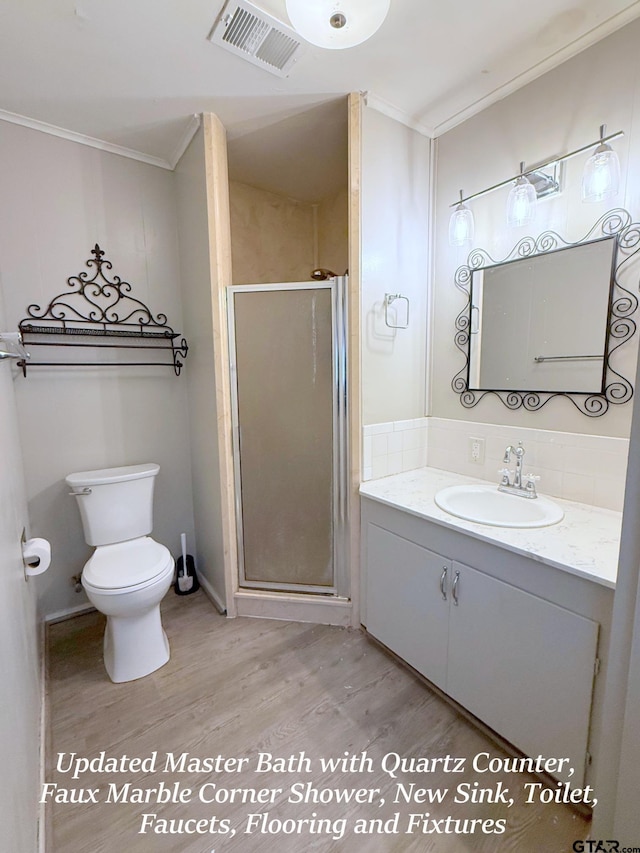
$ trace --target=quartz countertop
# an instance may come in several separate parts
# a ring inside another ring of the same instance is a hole
[[[618,560],[622,513],[575,502],[550,498],[564,510],[564,519],[555,525],[539,528],[505,528],[475,523],[451,515],[435,505],[434,496],[440,489],[453,485],[488,482],[446,471],[432,468],[422,468],[362,483],[360,489],[362,496],[504,548],[610,588],[615,588]]]

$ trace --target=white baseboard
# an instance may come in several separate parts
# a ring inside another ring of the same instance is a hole
[[[45,623],[51,624],[69,619],[76,616],[95,611],[96,608],[88,602],[74,607],[64,609],[45,616],[44,619]]]
[[[226,615],[226,605],[206,578],[202,575],[198,573],[198,579],[203,590],[214,606],[222,615]]]
[[[347,599],[296,594],[241,590],[234,594],[238,616],[244,616],[306,622],[347,627],[351,625],[352,609],[352,602]]]

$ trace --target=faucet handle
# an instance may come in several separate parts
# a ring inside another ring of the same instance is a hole
[[[498,469],[498,474],[502,475],[501,485],[510,485],[510,476],[514,476],[514,471],[509,469],[505,467],[505,468]]]
[[[525,481],[526,479],[525,491],[529,493],[534,497],[537,497],[536,482],[540,480],[540,476],[528,473],[524,475]]]

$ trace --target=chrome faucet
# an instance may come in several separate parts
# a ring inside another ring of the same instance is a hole
[[[526,483],[523,487],[523,474],[522,469],[525,450],[520,441],[517,447],[510,445],[505,449],[503,461],[505,465],[509,465],[512,454],[515,456],[516,462],[515,472],[511,471],[507,468],[500,469],[499,473],[503,476],[497,490],[507,493],[532,499],[537,497],[535,481],[540,479],[532,474],[524,475]],[[511,474],[513,474],[513,483],[510,479]]]
[[[506,448],[503,460],[503,464],[509,464],[512,452],[516,458],[516,466],[513,484],[513,488],[518,489],[522,489],[522,465],[525,452],[521,442],[519,442],[518,447],[514,449],[512,445],[510,445]]]

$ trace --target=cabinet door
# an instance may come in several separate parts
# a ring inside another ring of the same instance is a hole
[[[369,522],[367,529],[367,578],[366,582],[367,622],[366,627],[369,632],[435,684],[444,689],[446,681],[446,660],[449,611],[448,591],[451,562],[434,553]],[[440,581],[447,597],[443,599]]]
[[[599,624],[454,561],[452,574],[460,573],[455,587],[456,597],[452,603],[450,621],[447,693],[513,744],[529,756],[569,757],[575,773],[570,779],[572,786],[581,786],[584,775]],[[568,782],[569,776],[559,776]]]

